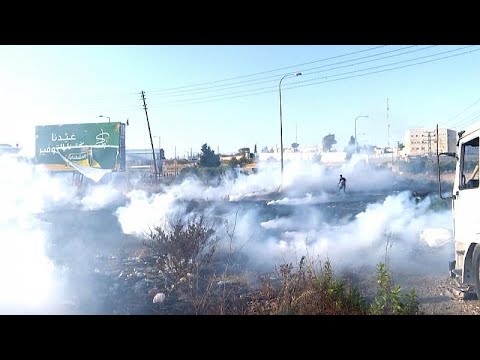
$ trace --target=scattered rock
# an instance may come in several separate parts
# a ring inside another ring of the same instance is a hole
[[[164,302],[165,298],[165,294],[160,292],[155,295],[153,299],[153,303],[160,303],[160,304]]]

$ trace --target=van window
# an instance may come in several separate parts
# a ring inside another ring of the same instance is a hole
[[[462,155],[460,187],[461,189],[465,189],[478,188],[479,186],[479,138],[477,137],[463,144],[461,152]]]

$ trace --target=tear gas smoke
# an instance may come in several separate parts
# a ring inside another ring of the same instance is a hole
[[[391,265],[408,268],[430,266],[426,258],[432,257],[432,264],[447,261],[451,248],[447,245],[434,252],[426,239],[434,233],[421,233],[427,228],[450,232],[451,215],[450,210],[436,211],[431,210],[431,197],[417,204],[409,191],[392,193],[390,189],[398,180],[390,171],[373,167],[360,160],[344,164],[341,168],[328,169],[317,164],[295,163],[286,165],[282,193],[278,192],[280,177],[277,168],[264,164],[259,168],[258,175],[250,176],[240,174],[235,178],[226,178],[217,186],[210,186],[191,178],[169,188],[162,194],[148,195],[143,192],[134,192],[129,195],[130,203],[116,211],[124,232],[141,235],[154,225],[165,223],[169,214],[185,212],[185,201],[205,201],[203,209],[219,208],[222,200],[229,199],[229,206],[220,215],[231,223],[236,218],[235,238],[240,242],[248,240],[248,245],[244,249],[252,258],[270,266],[289,260],[295,260],[306,254],[330,259],[337,265],[371,265],[384,260],[386,251]],[[348,179],[347,195],[335,192],[340,172]],[[374,199],[367,196],[384,191],[384,198]],[[354,203],[363,201],[364,205],[356,211],[350,208]],[[374,203],[368,204],[364,201],[368,199]],[[363,193],[367,193],[366,197],[359,197]]]
[[[304,163],[286,163],[283,180],[278,167],[265,163],[260,164],[256,175],[237,174],[223,177],[221,181],[211,184],[192,178],[162,188],[161,192],[152,194],[136,188],[125,195],[112,184],[88,186],[80,193],[65,174],[52,175],[12,157],[2,156],[0,162],[4,176],[0,179],[0,280],[0,313],[63,313],[71,311],[61,304],[83,297],[88,304],[96,305],[98,295],[91,278],[98,275],[94,263],[99,253],[108,255],[120,250],[127,234],[143,235],[153,226],[165,226],[169,219],[180,216],[187,218],[200,212],[211,217],[218,236],[228,241],[227,231],[234,232],[234,247],[246,253],[256,269],[272,270],[273,266],[288,261],[294,262],[304,255],[331,259],[334,266],[372,264],[383,261],[387,247],[390,264],[412,268],[443,268],[453,252],[451,239],[446,235],[452,226],[450,210],[434,211],[430,196],[418,202],[400,188],[392,190],[398,180],[389,170],[377,169],[355,158],[348,163],[336,168]],[[340,172],[347,178],[347,194],[338,193],[336,186]]]
[[[75,186],[71,184],[71,174],[49,174],[40,167],[36,167],[21,158],[2,154],[0,160],[2,177],[0,177],[0,248],[0,314],[29,314],[64,313],[70,311],[65,307],[66,302],[71,301],[70,289],[75,286],[80,288],[90,284],[84,283],[69,284],[69,273],[74,265],[65,261],[69,255],[76,260],[78,265],[85,260],[87,265],[88,247],[77,239],[94,237],[87,228],[78,227],[76,231],[70,224],[77,222],[81,224],[83,220],[81,214],[104,208],[122,199],[117,191],[110,189],[108,185],[86,188],[86,196],[82,197]],[[95,220],[102,224],[102,218],[98,216]]]
[[[0,162],[3,175],[0,179],[0,197],[2,201],[0,205],[0,313],[33,313],[56,312],[51,306],[52,298],[58,289],[60,273],[55,275],[53,262],[46,256],[47,242],[47,224],[37,219],[35,215],[50,209],[54,203],[62,205],[73,200],[73,196],[62,186],[60,178],[49,178],[47,174],[38,169],[34,170],[31,166],[25,163],[18,162],[16,158],[9,156],[0,156]]]

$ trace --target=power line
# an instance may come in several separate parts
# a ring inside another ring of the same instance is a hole
[[[477,119],[480,117],[480,110],[477,110],[466,117],[461,121],[451,125],[450,125],[446,127],[455,128],[464,127],[469,125],[473,123]]]
[[[463,49],[473,45],[471,45],[464,47],[425,56],[417,58],[400,61],[387,64],[379,65],[372,67],[354,70],[346,72],[335,74],[330,75],[322,77],[322,78],[326,79],[356,73],[370,70],[374,70],[380,68],[388,66],[395,65],[407,62],[416,61],[416,60],[449,53]],[[243,90],[236,92],[229,93],[225,94],[213,95],[195,99],[186,99],[180,100],[177,102],[185,102],[205,99],[224,96],[229,95],[234,95],[242,93],[247,93],[251,91],[255,91],[266,90],[277,87],[275,84],[274,86],[264,87],[256,89],[250,90]],[[298,84],[305,83],[310,83],[315,81],[319,78],[316,79],[314,79],[299,81],[294,82]],[[289,87],[284,88],[286,89],[295,88],[299,86]],[[411,66],[409,65],[403,66],[404,67]],[[315,72],[320,73],[325,71]],[[311,84],[318,84],[319,82]],[[311,75],[310,73],[306,75]],[[329,82],[328,80],[324,82]]]
[[[480,102],[480,98],[479,97],[476,101],[464,109],[459,113],[454,116],[448,120],[446,121],[450,121],[454,119],[476,104]]]
[[[244,87],[275,82],[275,87],[278,80],[278,74],[270,76],[242,81],[234,83],[224,84],[194,89],[181,90],[169,93],[161,94],[152,94],[152,96],[172,97],[194,95],[198,94]],[[368,58],[407,49],[413,47],[417,47],[417,45],[399,49],[396,49],[381,53],[362,57],[325,65],[308,69],[297,69],[305,76],[318,73],[318,72],[307,73],[307,71],[350,62]],[[422,48],[404,52],[403,53],[386,56],[376,59],[372,59],[342,66],[334,67],[320,71],[324,72],[347,67],[350,67],[367,63],[404,55],[415,52],[426,50],[437,45],[433,45]],[[273,78],[273,80],[265,80]]]
[[[180,94],[190,94],[200,92],[205,92],[212,91],[212,89],[225,88],[223,89],[245,86],[250,86],[256,84],[278,81],[278,74],[277,74],[264,77],[234,82],[229,83],[197,88],[198,89],[185,89],[169,91],[165,93],[159,94],[155,90],[148,93],[154,96],[177,96]],[[293,66],[303,73],[304,72],[325,67],[359,60],[369,58],[399,51],[418,46],[417,44],[412,46],[407,46],[403,48],[390,50],[385,52],[352,59],[324,65],[307,69],[297,68],[302,65]],[[384,57],[384,58],[375,59],[365,62],[377,61],[389,57],[398,56],[412,52],[423,50],[437,45],[433,45],[425,48],[414,50],[400,54],[393,55]],[[260,80],[272,79],[276,80],[264,81]],[[360,63],[349,65],[350,66],[361,64]],[[248,83],[254,83],[249,85]]]
[[[422,48],[408,51],[398,54],[381,57],[381,58],[364,61],[349,65],[340,66],[316,72],[311,73],[317,73],[348,67],[363,64],[371,62],[385,59],[404,55],[410,53],[426,50],[433,47],[435,47],[438,45],[433,45]],[[301,69],[302,72],[313,70],[320,68],[323,68],[327,66],[336,65],[356,60],[359,60],[385,54],[407,49],[412,47],[416,47],[417,45],[409,46],[405,48],[393,50],[378,54],[372,55],[350,60],[339,62],[333,64],[325,65],[308,69]]]
[[[464,125],[462,126],[466,127],[474,123],[480,118],[480,114],[478,114],[478,115],[471,119],[471,121]]]
[[[468,46],[446,51],[436,53],[411,59],[404,60],[387,64],[378,65],[368,68],[357,70],[326,76],[323,78],[333,77],[351,74],[356,72],[372,70],[388,66],[395,65],[408,62],[415,61],[422,59],[429,58],[435,56],[453,52],[461,50],[470,47],[475,46],[473,45],[468,45]],[[313,79],[309,80],[298,81],[295,83],[303,83],[315,81],[315,79]],[[324,71],[318,71],[320,72],[314,72],[316,73],[320,73]]]
[[[480,98],[478,98],[478,99],[458,113],[454,116],[448,119],[446,122],[441,125],[444,127],[449,127],[453,128],[459,126],[465,122],[466,120],[471,118],[471,117],[474,113],[478,113],[478,109],[476,112],[470,114],[465,117],[461,118],[462,119],[451,123],[452,120],[459,117],[460,115],[464,113],[469,109],[480,102]]]
[[[402,61],[378,66],[341,73],[323,77],[325,80],[314,82],[317,79],[295,82],[296,83],[300,83],[311,82],[307,84],[294,86],[287,86],[281,90],[286,90],[337,81],[366,76],[368,75],[391,71],[404,68],[429,63],[462,55],[478,51],[479,49],[467,51],[460,53],[429,60],[414,63],[381,70],[373,71],[362,74],[347,76],[336,79],[327,79],[330,78],[370,70],[406,62],[407,61]],[[163,105],[183,103],[181,104],[193,104],[224,100],[242,97],[253,96],[267,93],[276,92],[276,85],[274,90],[271,86],[251,90],[247,90],[224,94],[208,96],[195,99],[185,99],[172,102],[162,102]],[[464,48],[447,51],[427,56],[428,57],[460,50]],[[256,92],[244,95],[237,95],[247,93],[252,91],[258,91]],[[419,58],[407,60],[408,61],[418,60]],[[220,98],[223,96],[227,96],[228,97]],[[229,96],[230,95],[235,95],[237,96]],[[206,100],[204,101],[198,101],[200,100]]]
[[[419,45],[412,45],[379,53],[333,63],[307,69],[301,69],[305,76],[326,72],[340,68],[349,67],[393,57],[401,56],[410,53],[425,50],[437,45],[406,51],[405,50]],[[179,92],[190,92],[192,96],[196,93],[204,93],[211,92],[212,88],[223,87],[220,91],[230,88],[236,88],[246,86],[251,86],[258,85],[263,83],[276,82],[278,75],[271,75],[271,76],[237,82],[237,84],[243,83],[244,85],[233,85],[236,83],[222,84],[210,87],[209,89],[202,91],[200,89],[178,90],[177,94],[173,93],[163,95],[163,97],[172,96],[181,96]],[[360,60],[379,56],[390,53],[398,52],[399,51],[404,51],[402,53],[391,55],[347,65],[335,67],[312,73],[306,73],[304,72],[329,66],[347,63]],[[387,45],[383,45],[346,54],[338,55],[333,57],[322,59],[288,67],[294,67],[305,64],[309,64],[343,57],[385,47]],[[136,105],[122,107],[121,110],[137,110],[141,108]],[[243,92],[264,90],[275,87],[277,85],[272,85],[269,87],[265,87],[258,89],[243,90]],[[278,69],[267,71],[250,75],[246,75],[233,78],[232,79],[240,78],[270,72],[277,71]],[[222,94],[212,95],[215,97],[238,94],[235,91],[227,94]],[[208,97],[204,97],[199,99],[182,99],[181,102],[192,101],[205,99]],[[273,76],[276,80],[265,81],[263,82],[259,80],[272,78]],[[331,77],[344,75],[346,73],[330,75]],[[224,80],[218,80],[210,83],[216,83],[229,80],[230,79]],[[300,82],[308,82],[315,81],[315,79],[310,80],[302,81]],[[354,72],[365,71],[366,69],[357,70]],[[98,106],[92,105],[91,108],[99,108]],[[136,92],[131,94],[139,95],[140,93]],[[161,94],[155,94],[152,96],[161,96]],[[379,66],[387,66],[393,64],[387,64]],[[245,84],[248,82],[256,82],[251,84]],[[405,60],[408,61],[412,61],[416,59]],[[433,54],[432,57],[439,54]],[[184,86],[178,88],[186,88]],[[192,85],[186,87],[192,87]]]
[[[345,77],[339,79],[329,80],[324,81],[305,85],[301,86],[294,86],[287,88],[286,89],[286,90],[299,87],[302,87],[314,85],[322,83],[331,82],[347,79],[358,77],[366,76],[367,75],[385,72],[399,69],[418,65],[437,61],[454,57],[474,52],[479,51],[480,49],[475,49],[477,50],[472,50],[457,54],[452,55],[430,60],[420,62],[412,64],[409,64],[388,69],[370,72],[368,73],[356,75]],[[364,68],[362,71],[365,70]],[[391,65],[393,64],[388,64]]]
[[[294,68],[301,66],[319,62],[330,60],[347,56],[369,51],[388,46],[389,45],[381,45],[375,47],[361,50],[345,54],[333,56],[334,57],[325,58],[313,61],[290,66],[275,69],[256,73],[234,77],[225,79],[195,84],[177,87],[160,89],[156,90],[151,90],[149,93],[165,91],[185,88],[206,85],[233,80],[254,76],[260,75],[277,71],[289,69]]]
[[[418,51],[422,51],[437,45],[435,45],[409,51],[405,51],[400,54],[391,55],[343,66],[339,66],[335,68],[331,68],[316,72],[310,73],[305,73],[305,71],[309,71],[313,69],[323,68],[329,66],[341,64],[368,58],[377,57],[388,53],[392,53],[408,49],[408,48],[417,47],[416,45],[400,48],[348,60],[336,62],[332,64],[326,64],[321,66],[308,69],[301,69],[305,76],[327,72],[336,69],[358,65],[365,63],[382,60],[387,58],[399,56]],[[297,66],[335,59],[347,56],[374,50],[388,45],[383,45],[367,49],[313,61],[301,64],[257,73],[249,75],[245,75],[227,79],[210,82],[205,84],[211,84],[216,83],[263,74]],[[223,94],[213,95],[213,97],[218,97],[246,93],[250,91],[256,91],[265,90],[276,87],[276,85],[271,85],[273,86],[247,90],[240,92],[234,92]],[[262,84],[259,80],[277,77],[277,75],[272,75],[267,77],[247,80],[241,82],[237,82],[237,84],[249,82],[257,82],[257,84]],[[366,69],[355,70],[349,73],[365,71],[369,69],[375,69],[381,67],[397,64],[403,62],[398,62],[378,66]],[[139,106],[133,105],[122,107],[122,110],[137,110],[142,108]],[[187,102],[208,99],[208,97],[193,99],[183,99],[179,102]],[[350,73],[333,74],[328,77],[333,77],[345,75]],[[300,81],[296,83],[306,83],[315,81],[316,79]],[[236,84],[235,83],[212,86],[212,88],[219,87]],[[201,85],[201,84],[185,86],[169,89],[176,89]],[[420,59],[419,57],[414,59],[404,60],[403,63]],[[201,89],[191,89],[189,90],[183,90],[183,92],[189,91],[193,92]],[[435,54],[426,56],[426,57],[439,55],[443,53],[437,53]],[[101,104],[90,106],[97,109]],[[240,85],[235,86],[229,86],[233,88],[243,87]],[[276,80],[266,81],[264,83],[277,81]],[[243,85],[246,86],[252,86],[256,84]],[[208,92],[213,90],[206,90],[202,93]],[[166,96],[180,96],[167,94]],[[158,96],[161,94],[155,94],[152,96]],[[450,51],[457,51],[461,49],[457,49]],[[131,93],[137,95],[142,93]],[[222,89],[226,90],[227,88]]]
[[[163,94],[155,94],[156,92],[169,91],[174,93],[189,92],[195,92],[206,88],[183,90],[176,90],[178,89],[182,89],[212,84],[250,77],[273,72],[301,66],[316,63],[340,58],[348,56],[375,50],[381,48],[389,46],[387,45],[381,45],[370,48],[348,53],[312,61],[266,71],[219,80],[209,82],[190,85],[149,91],[149,94],[155,96]],[[309,70],[320,68],[337,64],[350,62],[362,59],[369,58],[399,51],[418,46],[419,45],[414,45],[408,46],[399,49],[395,49],[380,53],[366,56],[358,58],[321,66],[308,69],[301,71],[311,71]],[[209,87],[211,88],[224,87],[226,86],[244,83],[253,82],[262,83],[258,81],[260,80],[274,78],[278,77],[278,75],[269,75],[271,76],[261,78],[246,80],[239,82],[227,84],[222,84]],[[138,95],[142,92],[134,92],[127,95]],[[406,52],[401,54],[393,55],[391,56],[399,56],[410,52]],[[371,60],[369,61],[377,61],[384,58],[380,58]],[[425,48],[411,51],[418,51],[426,49]],[[174,95],[166,94],[163,96],[172,96]],[[356,65],[354,63],[350,66]],[[97,99],[99,101],[103,101],[98,99]],[[433,46],[429,46],[428,48]]]

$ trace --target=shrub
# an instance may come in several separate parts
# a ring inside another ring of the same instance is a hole
[[[376,315],[419,315],[419,308],[416,295],[414,289],[407,295],[402,295],[400,286],[393,283],[389,272],[385,263],[379,263],[377,266],[377,281],[380,287],[379,291],[371,307],[371,314]]]
[[[330,262],[327,260],[317,275],[312,264],[305,266],[305,257],[303,257],[299,264],[298,270],[294,272],[292,264],[282,264],[278,270],[281,280],[280,286],[275,286],[271,281],[264,279],[261,290],[250,304],[248,314],[270,314],[325,315],[350,314],[351,315],[366,314],[368,309],[359,293],[356,289],[347,287],[345,282],[334,279]]]

